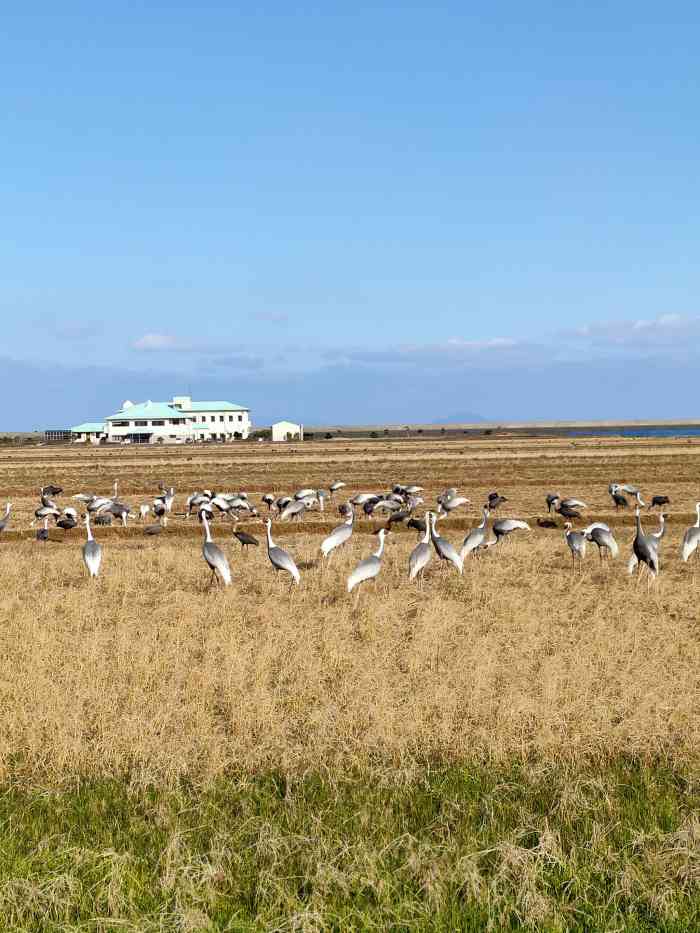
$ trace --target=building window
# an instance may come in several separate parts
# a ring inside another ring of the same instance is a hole
[[[152,426],[164,426],[165,421],[161,420],[154,420],[151,422]]]
[[[233,422],[234,419],[232,415],[229,415],[229,422]]]
[[[219,417],[220,424],[224,422],[224,417],[223,415]]]
[[[114,427],[125,427],[129,426],[129,421],[116,421],[112,423]]]
[[[134,422],[136,427],[137,426],[147,426],[148,421],[144,420],[138,420]]]
[[[242,415],[238,415],[238,421],[241,422],[243,420]]]

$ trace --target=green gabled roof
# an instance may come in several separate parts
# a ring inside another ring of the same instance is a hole
[[[71,433],[97,433],[99,432],[106,433],[106,425],[101,421],[100,423],[84,423],[71,428]]]
[[[191,406],[187,411],[195,412],[224,411],[249,411],[246,407],[223,401],[202,401],[198,402],[192,401]]]
[[[154,419],[161,420],[186,417],[186,413],[172,407],[166,403],[147,401],[149,402],[135,404],[108,417],[106,421],[123,420],[139,420],[143,419],[148,420]]]

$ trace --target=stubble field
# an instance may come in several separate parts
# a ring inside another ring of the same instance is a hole
[[[385,441],[163,449],[37,449],[0,452],[0,496],[13,502],[12,522],[0,537],[0,765],[5,787],[4,860],[0,862],[0,908],[19,929],[158,929],[499,929],[522,926],[540,929],[685,929],[697,920],[698,786],[700,640],[695,562],[681,564],[678,548],[700,494],[700,444],[689,441],[499,439]],[[272,531],[301,568],[302,586],[293,590],[269,568],[260,521],[242,523],[262,544],[243,556],[226,519],[216,520],[212,533],[230,557],[233,586],[209,590],[199,525],[176,514],[164,534],[149,540],[139,524],[94,531],[104,550],[101,578],[89,582],[81,561],[82,528],[38,542],[28,528],[42,483],[62,484],[61,505],[75,492],[109,493],[116,478],[120,497],[135,507],[155,495],[159,481],[176,487],[175,514],[194,489],[245,490],[252,499],[345,480],[345,494],[386,489],[397,482],[422,484],[427,505],[448,485],[471,497],[471,506],[441,523],[441,534],[458,545],[492,489],[509,498],[498,515],[525,518],[533,527],[466,563],[463,577],[433,560],[421,590],[407,582],[407,560],[417,536],[402,528],[390,534],[379,580],[349,597],[344,584],[351,569],[376,546],[377,521],[359,521],[352,540],[323,567],[318,549],[324,533],[338,523],[337,500],[323,514],[309,513],[302,524],[276,523]],[[634,517],[615,514],[606,487],[614,480],[671,496],[660,578],[652,588],[626,575]],[[587,501],[586,519],[609,521],[621,546],[620,559],[603,568],[592,545],[581,573],[574,574],[562,531],[536,527],[548,490]]]

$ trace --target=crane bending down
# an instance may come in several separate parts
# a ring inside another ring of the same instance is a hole
[[[266,518],[265,522],[267,537],[267,543],[268,557],[275,571],[278,572],[283,571],[289,573],[296,585],[300,584],[300,573],[294,561],[288,552],[275,544],[272,538],[271,533],[272,522],[270,518]]]
[[[572,531],[572,526],[571,522],[565,522],[565,538],[572,556],[572,572],[575,568],[577,558],[579,562],[581,568],[583,559],[585,558],[587,537],[585,533],[581,531]]]
[[[431,517],[432,513],[426,513],[425,531],[421,540],[413,549],[409,557],[409,581],[414,580],[418,575],[419,581],[419,586],[422,587],[424,572],[431,559],[432,553],[430,542],[431,533],[430,528]]]
[[[337,548],[348,541],[351,537],[353,532],[354,512],[352,505],[348,501],[347,508],[348,518],[340,525],[335,527],[331,533],[323,540],[320,547],[323,557],[327,557]]]
[[[681,550],[681,555],[683,562],[687,562],[693,553],[700,557],[700,550],[697,548],[700,543],[700,501],[696,505],[696,512],[697,518],[695,524],[686,530],[683,540]]]
[[[362,560],[350,575],[347,582],[347,590],[349,594],[353,589],[364,581],[375,578],[379,573],[381,569],[381,560],[384,549],[385,538],[387,533],[386,529],[382,527],[377,533],[379,538],[379,545],[376,551],[372,553],[369,557]]]
[[[87,535],[87,539],[82,549],[83,560],[88,572],[90,578],[98,578],[102,557],[102,548],[100,544],[94,540],[90,524],[90,517],[88,512],[85,517],[85,524]]]
[[[212,571],[209,586],[215,580],[219,584],[219,576],[225,586],[231,585],[231,573],[228,561],[223,551],[218,545],[213,542],[206,513],[203,509],[200,513],[200,518],[204,528],[204,539],[202,551],[204,559]]]
[[[601,523],[596,523],[589,530],[585,531],[588,539],[597,545],[600,561],[603,563],[604,553],[609,553],[613,559],[617,559],[619,552],[619,547],[610,529]]]

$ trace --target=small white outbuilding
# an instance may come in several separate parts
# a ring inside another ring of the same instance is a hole
[[[273,442],[282,442],[294,440],[303,440],[304,434],[303,429],[303,425],[290,422],[291,421],[281,421],[271,425],[271,434]]]

